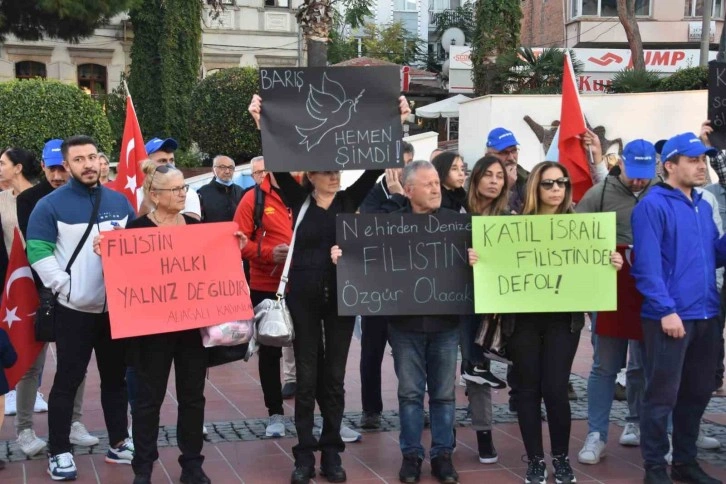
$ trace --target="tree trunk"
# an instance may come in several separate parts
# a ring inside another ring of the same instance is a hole
[[[307,38],[307,63],[308,67],[323,67],[327,66],[327,56],[328,46],[327,42]]]
[[[645,65],[642,41],[635,13],[635,0],[617,0],[618,17],[625,31],[631,52],[631,61],[635,70],[645,70]]]

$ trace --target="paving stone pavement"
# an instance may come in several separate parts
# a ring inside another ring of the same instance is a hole
[[[209,432],[205,439],[208,443],[251,441],[271,439],[264,436],[267,418],[251,418],[240,420],[205,423]],[[397,411],[385,411],[382,415],[382,425],[380,430],[365,430],[357,428],[361,412],[346,412],[342,423],[362,433],[396,431],[400,429]],[[571,402],[572,420],[587,420],[587,379],[572,373],[571,381],[578,396],[577,400]],[[0,441],[0,459],[11,461],[36,460],[45,458],[44,452],[29,460],[21,451],[14,440]],[[99,445],[91,447],[74,447],[75,456],[106,453],[108,447],[108,439],[105,432],[90,432],[100,439]],[[717,438],[726,449],[726,426],[705,418],[700,428],[708,435]],[[510,412],[507,404],[495,404],[493,410],[494,424],[517,422],[516,415]],[[158,448],[176,446],[176,426],[160,426]],[[628,411],[627,402],[613,401],[610,421],[620,426],[624,426]],[[699,458],[718,466],[726,468],[726,452],[699,450]],[[726,414],[726,396],[715,395],[710,402],[705,414]],[[456,422],[459,427],[467,427],[471,425],[466,407],[457,407]],[[491,370],[500,378],[506,378],[506,367],[493,361]],[[296,434],[292,418],[286,418],[286,438],[294,438]]]

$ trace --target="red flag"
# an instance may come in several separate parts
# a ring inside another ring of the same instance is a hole
[[[143,186],[144,176],[140,166],[140,162],[148,158],[140,128],[132,101],[131,96],[127,96],[126,117],[117,170],[117,176],[113,183],[112,188],[124,194],[136,211],[138,208],[137,190]]]
[[[0,311],[0,327],[6,331],[18,357],[16,364],[12,367],[4,371],[10,388],[14,388],[19,379],[25,374],[35,361],[45,343],[35,341],[34,322],[34,317],[39,304],[38,294],[19,230],[15,228],[13,244],[11,249]]]
[[[562,90],[562,98],[558,145],[559,151],[559,162],[566,166],[569,171],[573,190],[573,201],[577,203],[592,185],[587,153],[581,144],[581,135],[585,133],[587,129],[580,103],[579,94],[569,53],[566,51]]]

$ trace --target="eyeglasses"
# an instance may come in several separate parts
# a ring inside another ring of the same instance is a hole
[[[497,154],[503,155],[506,157],[513,155],[519,152],[519,148],[517,147],[512,147],[512,148],[505,150],[498,151]]]
[[[252,176],[259,176],[264,175],[269,171],[262,169],[264,170],[259,170],[252,172]]]
[[[168,173],[171,170],[176,170],[176,169],[173,165],[167,164],[164,164],[157,166],[154,171],[151,178],[150,184],[153,188],[153,181],[155,176],[157,172],[164,174]]]
[[[562,177],[555,180],[551,179],[542,179],[539,185],[546,190],[552,190],[556,182],[558,187],[563,188],[567,188],[570,184],[570,179],[567,177]]]
[[[218,165],[213,167],[221,171],[234,171],[235,167],[234,165],[232,166],[231,166]]]
[[[151,190],[154,191],[170,191],[174,196],[178,196],[182,194],[186,194],[187,193],[189,189],[189,185],[184,185],[184,186],[172,188],[163,189],[161,188],[155,188],[152,186]]]

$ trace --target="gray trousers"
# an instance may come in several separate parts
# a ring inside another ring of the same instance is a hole
[[[488,385],[481,385],[466,380],[466,385],[468,397],[470,404],[470,409],[472,424],[472,429],[476,431],[492,431],[492,425],[493,413],[492,406],[491,387]]]
[[[34,405],[38,389],[39,377],[44,366],[48,344],[46,344],[40,352],[34,363],[16,385],[16,400],[17,412],[15,420],[16,432],[18,435],[24,430],[33,428],[33,421]],[[85,376],[76,393],[74,402],[72,422],[80,421],[82,414],[82,407],[85,384]]]
[[[296,383],[296,368],[295,361],[294,352],[292,347],[283,347],[282,350],[283,370],[284,378],[284,383]]]

